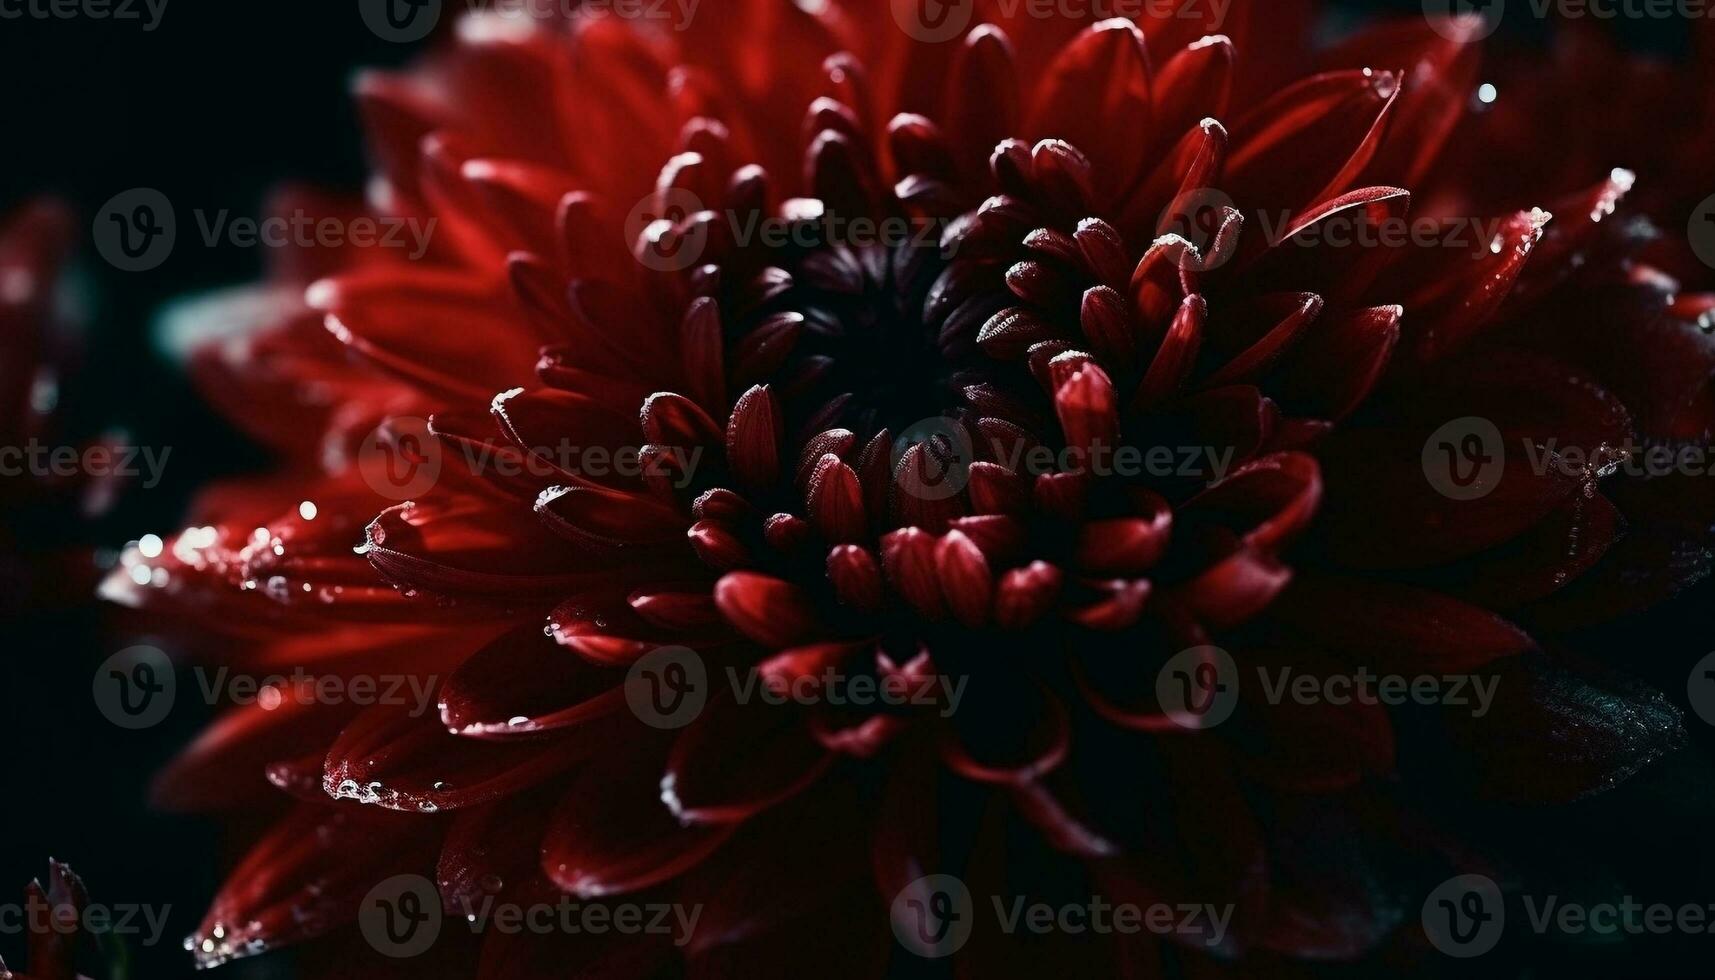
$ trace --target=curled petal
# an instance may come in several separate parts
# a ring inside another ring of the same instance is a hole
[[[801,713],[790,706],[739,703],[734,693],[725,689],[708,701],[702,712],[675,741],[660,781],[659,796],[679,821],[691,824],[726,824],[744,820],[794,796],[817,781],[833,762],[835,756],[812,738]]]

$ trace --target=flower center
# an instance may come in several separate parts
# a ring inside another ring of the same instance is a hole
[[[925,418],[944,415],[958,404],[959,351],[946,349],[925,316],[925,301],[945,266],[933,242],[912,240],[863,244],[825,243],[803,251],[786,263],[792,286],[744,322],[728,353],[745,379],[773,385],[787,408],[789,437],[842,426],[865,438],[884,428],[898,434]]]

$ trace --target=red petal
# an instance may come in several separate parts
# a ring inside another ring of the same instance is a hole
[[[974,177],[986,172],[988,154],[997,143],[1016,132],[1020,108],[1019,88],[1010,41],[999,28],[984,23],[965,36],[948,75],[943,119],[952,146],[965,155],[961,162],[967,176]]]
[[[1091,362],[1075,370],[1055,389],[1055,407],[1069,448],[1082,450],[1089,454],[1086,458],[1093,461],[1098,455],[1117,449],[1119,434],[1118,408],[1113,383],[1099,366]]]
[[[1322,487],[1320,470],[1314,457],[1300,453],[1280,453],[1252,461],[1185,504],[1185,512],[1202,517],[1212,516],[1225,526],[1242,533],[1245,546],[1265,552],[1277,551],[1312,519],[1321,501]]]
[[[954,727],[943,734],[938,743],[943,763],[960,775],[979,782],[1016,785],[1031,781],[1061,765],[1069,749],[1070,727],[1065,707],[1053,693],[1016,679],[1001,681],[972,676],[965,701],[950,719]]]
[[[842,604],[866,612],[877,612],[882,604],[883,583],[880,568],[872,552],[859,545],[845,544],[831,549],[827,558],[828,575],[836,596]]]
[[[624,705],[623,676],[591,665],[571,656],[546,636],[537,624],[529,623],[476,652],[446,679],[440,693],[440,719],[446,727],[463,736],[513,736],[578,725],[613,713]]]
[[[1323,73],[1309,77],[1279,92],[1255,108],[1234,127],[1231,152],[1226,169],[1226,183],[1235,199],[1250,207],[1299,212],[1344,192],[1372,158],[1381,139],[1388,113],[1398,97],[1399,79],[1395,73],[1365,69]]]
[[[1133,410],[1146,409],[1166,400],[1177,392],[1191,372],[1202,343],[1202,334],[1207,315],[1207,305],[1199,294],[1184,298],[1173,318],[1172,325],[1133,396],[1131,406]]]
[[[322,935],[356,918],[360,902],[371,888],[393,875],[430,870],[441,828],[432,820],[375,812],[358,812],[304,804],[270,830],[232,871],[189,943],[200,964],[210,966]]]
[[[472,913],[485,903],[497,900],[522,901],[539,877],[541,844],[551,802],[538,792],[506,798],[484,806],[459,811],[450,824],[439,856],[436,879],[445,907]]]
[[[1388,364],[1400,334],[1400,321],[1404,311],[1399,305],[1359,309],[1316,325],[1284,359],[1274,389],[1288,410],[1338,421],[1346,417],[1368,397]]]
[[[367,529],[366,558],[387,578],[406,586],[444,594],[469,594],[511,598],[550,597],[578,589],[613,583],[613,572],[599,567],[585,556],[542,532],[524,509],[469,497],[407,504],[384,510]]]
[[[541,846],[541,868],[562,890],[582,898],[636,891],[661,883],[698,864],[729,838],[737,825],[707,827],[685,826],[663,802],[659,755],[646,749],[599,756],[573,774],[549,822]]]
[[[1446,249],[1437,263],[1419,263],[1410,272],[1415,284],[1400,296],[1400,302],[1411,314],[1406,323],[1408,348],[1414,361],[1434,361],[1457,351],[1481,332],[1513,288],[1552,216],[1541,210],[1519,211],[1505,219],[1493,241],[1477,257],[1459,249]]]
[[[942,591],[949,608],[960,622],[973,629],[980,627],[987,619],[993,588],[992,574],[982,550],[962,532],[953,529],[942,537],[936,549],[936,564]]]
[[[746,572],[733,572],[723,577],[715,586],[715,600],[722,613],[734,627],[770,649],[780,649],[815,639],[822,630],[819,617],[809,596],[797,586],[769,576]]]
[[[1157,77],[1158,130],[1172,138],[1194,126],[1203,118],[1220,118],[1226,116],[1236,55],[1232,42],[1224,35],[1206,36],[1173,54],[1162,67]]]
[[[1252,618],[1269,606],[1291,579],[1291,572],[1272,557],[1246,548],[1241,548],[1175,590],[1174,595],[1199,621],[1216,630],[1232,628]]]
[[[1066,140],[1090,157],[1100,199],[1111,200],[1137,178],[1149,146],[1148,136],[1153,127],[1150,65],[1142,34],[1132,22],[1116,18],[1093,25],[1062,49],[1036,86],[1036,97],[1024,129],[1033,139],[1054,138]]]
[[[1163,502],[1150,516],[1118,518],[1088,522],[1081,529],[1076,553],[1077,569],[1093,575],[1123,576],[1136,575],[1154,567],[1166,550],[1172,523],[1172,509]]]
[[[1529,636],[1509,622],[1481,608],[1429,590],[1407,586],[1305,575],[1287,589],[1276,603],[1274,615],[1316,637],[1319,643],[1385,669],[1406,673],[1419,672],[1468,673],[1496,659],[1519,654],[1535,646]]]
[[[1059,596],[1063,576],[1058,567],[1036,560],[1026,567],[1010,570],[1003,575],[997,589],[995,603],[995,620],[1002,629],[1019,630],[1031,625],[1052,608]]]
[[[317,283],[307,294],[307,303],[326,314],[328,329],[339,339],[381,367],[454,399],[484,399],[530,376],[537,357],[537,339],[514,328],[507,319],[509,304],[485,283],[453,272],[411,269],[389,269],[384,272],[355,273]]]
[[[1399,257],[1403,249],[1389,246],[1386,239],[1367,241],[1362,229],[1398,229],[1404,220],[1412,199],[1407,190],[1391,187],[1366,187],[1335,197],[1296,215],[1275,232],[1275,240],[1253,239],[1255,249],[1263,249],[1253,259],[1247,254],[1242,272],[1256,291],[1311,291],[1323,296],[1329,306],[1342,306],[1362,294],[1389,263]]]
[[[845,543],[858,540],[868,528],[861,487],[855,472],[834,454],[823,455],[809,481],[806,503],[815,524],[825,539],[831,543]]]
[[[732,412],[726,433],[726,447],[728,462],[742,486],[762,488],[771,486],[778,479],[780,464],[780,447],[783,434],[783,420],[773,395],[768,387],[759,385],[748,390],[739,398]]]
[[[418,717],[409,706],[381,705],[367,709],[346,727],[328,752],[322,782],[327,794],[392,810],[427,812],[477,805],[534,785],[601,749],[595,738],[500,741],[460,738],[451,734],[432,711]]]
[[[720,310],[716,300],[700,296],[688,305],[680,329],[680,344],[683,372],[691,392],[704,409],[713,414],[723,414],[727,407],[725,392],[724,344],[721,331]]]
[[[699,716],[675,741],[660,783],[660,796],[680,821],[699,824],[740,822],[793,796],[818,780],[836,758],[809,736],[802,713],[790,707],[740,702],[730,688],[710,699]]]

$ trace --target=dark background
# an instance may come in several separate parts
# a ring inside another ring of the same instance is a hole
[[[88,251],[81,269],[94,299],[80,396],[66,403],[86,430],[121,423],[139,445],[175,447],[163,484],[152,491],[133,490],[114,514],[84,531],[89,542],[117,545],[147,530],[167,533],[192,489],[214,475],[259,465],[261,458],[204,408],[151,344],[151,319],[164,301],[259,276],[263,249],[205,248],[191,223],[194,208],[260,217],[264,193],[284,177],[356,192],[364,173],[361,140],[346,89],[356,66],[402,63],[412,51],[371,35],[348,0],[269,4],[250,0],[170,0],[159,28],[146,34],[138,23],[83,20],[0,20],[0,122],[7,140],[0,176],[0,211],[42,191],[62,195],[77,207],[85,223],[112,194],[141,185],[163,191],[179,213],[179,245],[165,265],[146,273],[119,273]],[[211,823],[153,812],[144,804],[149,775],[202,724],[193,712],[176,712],[168,724],[139,733],[124,732],[100,718],[89,697],[91,668],[115,648],[89,610],[31,615],[4,628],[0,697],[11,735],[4,747],[0,903],[16,901],[50,855],[72,863],[99,902],[172,904],[168,932],[161,946],[131,949],[132,977],[165,978],[191,974],[178,940],[193,930],[218,882],[219,843]],[[1512,828],[1549,863],[1603,863],[1640,896],[1670,902],[1715,902],[1715,871],[1705,839],[1713,817],[1707,769],[1693,754],[1671,761],[1595,803],[1547,814],[1466,814]],[[1520,975],[1677,974],[1696,958],[1708,964],[1710,944],[1680,937],[1648,945],[1519,950],[1483,958],[1481,967]],[[1710,643],[1709,589],[1701,589],[1647,627],[1624,626],[1609,639],[1653,658],[1642,670],[1682,705],[1685,658]],[[1671,51],[1679,46],[1677,25],[1631,23],[1621,31],[1632,43]],[[284,957],[269,957],[222,968],[238,978],[288,975]],[[1350,16],[1418,12],[1418,3],[1345,4]],[[22,937],[0,935],[0,955],[22,966]],[[1542,27],[1510,16],[1505,30],[1528,42]],[[1693,715],[1689,724],[1706,754],[1710,737]],[[718,16],[718,0],[709,0],[703,16]]]
[[[357,192],[365,170],[361,138],[347,91],[357,66],[399,64],[410,49],[379,39],[364,26],[354,2],[258,2],[254,0],[170,0],[156,30],[116,21],[0,20],[0,92],[4,92],[5,161],[0,167],[0,211],[47,191],[76,205],[86,242],[93,214],[114,194],[137,186],[157,188],[174,204],[179,223],[178,244],[165,264],[144,273],[117,272],[87,247],[79,266],[92,305],[84,369],[61,400],[82,432],[122,424],[137,445],[174,447],[161,486],[149,491],[133,486],[115,512],[87,532],[88,542],[120,545],[144,532],[171,530],[190,492],[213,475],[259,465],[263,459],[201,405],[151,342],[152,321],[161,303],[260,276],[266,249],[205,248],[190,212],[194,209],[260,218],[265,195],[282,177]],[[131,977],[151,980],[193,975],[179,941],[194,929],[219,883],[220,846],[213,822],[153,812],[145,804],[150,777],[203,723],[183,697],[166,723],[137,733],[120,730],[96,712],[90,691],[93,666],[119,648],[87,609],[31,617],[5,632],[0,703],[13,736],[6,740],[0,846],[0,903],[22,901],[25,883],[45,873],[48,856],[68,862],[84,879],[96,902],[170,904],[169,928],[160,946],[130,945]],[[234,978],[288,976],[282,956],[223,967]],[[22,936],[0,934],[0,953],[14,969],[24,965]]]

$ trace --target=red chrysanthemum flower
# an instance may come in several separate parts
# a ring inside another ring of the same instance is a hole
[[[1203,971],[1235,959],[1354,958],[1423,939],[1400,929],[1427,886],[1473,858],[1443,837],[1396,764],[1395,719],[1377,704],[1275,705],[1247,685],[1230,723],[1203,730],[1156,683],[1174,657],[1332,673],[1360,666],[1509,677],[1493,714],[1436,727],[1431,755],[1490,794],[1570,799],[1621,780],[1677,744],[1679,716],[1664,698],[1552,654],[1560,596],[1591,575],[1635,585],[1655,571],[1625,532],[1633,512],[1685,561],[1600,610],[1603,617],[1670,593],[1707,571],[1710,521],[1657,495],[1610,501],[1605,463],[1579,475],[1509,464],[1480,502],[1439,495],[1423,469],[1424,438],[1446,421],[1482,415],[1508,439],[1614,449],[1655,409],[1532,337],[1531,319],[1596,292],[1660,289],[1623,262],[1636,243],[1609,231],[1632,176],[1600,169],[1581,196],[1506,201],[1473,248],[1345,242],[1335,232],[1405,222],[1418,184],[1483,194],[1485,167],[1437,168],[1481,80],[1471,21],[1390,24],[1318,53],[1304,40],[1312,11],[1296,3],[1236,4],[1227,22],[1010,20],[996,8],[945,43],[916,38],[885,4],[744,2],[705,12],[678,34],[595,15],[560,23],[473,16],[420,68],[359,80],[377,171],[368,210],[437,228],[422,262],[378,248],[291,263],[268,286],[207,301],[178,315],[227,333],[191,362],[206,392],[289,462],[277,477],[212,489],[148,578],[114,578],[107,592],[201,630],[186,651],[258,672],[434,678],[439,712],[267,697],[222,719],[161,778],[170,805],[227,808],[298,798],[237,868],[189,945],[204,965],[331,933],[390,875],[433,873],[445,905],[647,896],[702,910],[686,947],[615,936],[484,935],[481,976],[532,976],[570,963],[590,974],[880,972],[903,957],[888,918],[933,873],[957,874],[974,893],[1231,906],[1231,927],[1138,935],[1018,937],[981,923],[953,960],[962,975]],[[1675,434],[1691,441],[1715,362],[1678,299],[1648,312],[1612,300],[1613,328],[1655,331],[1691,352]],[[682,730],[627,707],[641,663],[702,666],[713,695]],[[831,678],[944,696],[882,709],[835,703]],[[744,699],[718,681],[729,669],[810,694],[806,704]],[[1196,449],[1191,465],[1125,466],[1119,452]],[[610,465],[568,465],[564,447],[599,448]],[[860,237],[856,221],[913,235]]]

